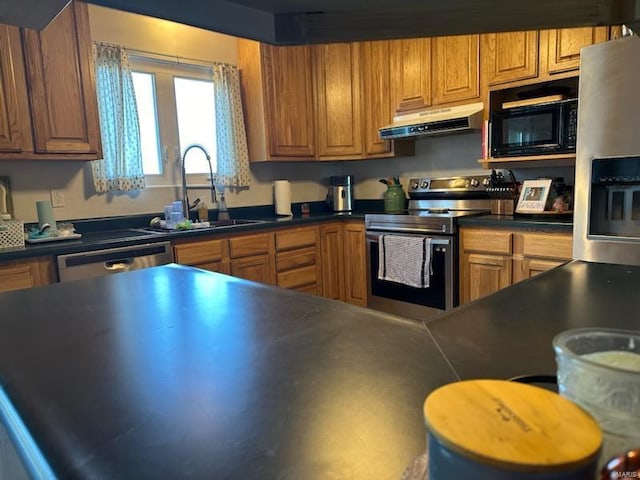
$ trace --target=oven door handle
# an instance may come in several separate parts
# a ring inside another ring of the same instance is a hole
[[[424,228],[399,227],[393,226],[395,227],[388,227],[375,225],[370,231],[377,231],[395,233],[403,233],[401,232],[410,233],[415,233],[423,235],[427,235],[430,233],[432,233],[436,235],[440,235],[447,232],[445,230],[436,232],[427,232]]]
[[[451,238],[435,238],[431,237],[431,245],[451,245]],[[381,234],[382,235],[394,235],[389,233],[383,233],[379,234],[371,232],[366,232],[366,239],[377,242]],[[423,230],[421,236],[429,237]]]

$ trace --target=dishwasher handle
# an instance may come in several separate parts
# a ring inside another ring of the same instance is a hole
[[[111,273],[115,273],[119,271],[123,271],[132,266],[135,262],[133,258],[129,257],[123,259],[106,261],[103,263],[104,269]]]

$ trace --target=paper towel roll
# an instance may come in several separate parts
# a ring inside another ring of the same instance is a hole
[[[57,227],[53,211],[52,205],[50,201],[37,201],[36,206],[38,219],[38,223],[40,228],[47,222],[50,226],[49,232],[57,232]]]
[[[288,180],[276,180],[274,183],[274,189],[275,205],[276,215],[283,215],[288,216],[292,215],[291,208],[291,188],[290,184]]]

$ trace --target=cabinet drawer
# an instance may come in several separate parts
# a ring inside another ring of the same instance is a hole
[[[317,228],[298,228],[285,231],[276,232],[275,238],[276,246],[276,251],[280,251],[307,246],[315,245],[317,241]]]
[[[460,233],[461,241],[461,246],[464,251],[479,251],[493,253],[508,254],[512,252],[512,232],[496,230],[468,229],[461,229]]]
[[[547,258],[565,259],[569,261],[572,257],[572,248],[573,238],[571,234],[534,233],[523,234],[523,252],[524,256],[529,256]]]
[[[174,255],[177,263],[189,265],[194,265],[212,262],[222,261],[226,240],[207,240],[174,245]]]
[[[284,288],[294,288],[306,285],[317,283],[317,270],[314,265],[284,272],[277,273],[277,286]]]
[[[239,258],[249,256],[269,253],[270,234],[266,233],[251,235],[229,239],[229,253],[231,258]]]
[[[289,270],[305,266],[316,266],[316,251],[315,247],[306,247],[306,248],[294,250],[287,252],[277,254],[276,259],[276,268],[278,272]]]

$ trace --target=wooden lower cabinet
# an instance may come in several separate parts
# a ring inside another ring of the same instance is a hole
[[[175,261],[181,264],[195,266],[207,270],[221,273],[230,274],[231,270],[230,263],[228,257],[228,244],[226,240],[211,239],[199,241],[187,241],[183,243],[174,244],[173,248]]]
[[[572,259],[572,234],[561,232],[529,232],[500,229],[472,228],[460,228],[460,304],[466,303],[488,295],[508,286],[565,263]]]
[[[280,287],[317,295],[366,307],[367,293],[364,223],[359,221],[340,221],[297,227],[276,229],[243,235],[194,240],[188,239],[176,241],[173,246],[175,262]]]
[[[563,264],[572,259],[572,234],[566,233],[547,233],[525,232],[515,232],[513,237],[514,245],[513,268],[513,283],[532,277],[537,274]]]
[[[56,281],[54,262],[52,258],[48,257],[40,257],[31,259],[11,261],[0,263],[0,291],[3,292],[46,285]]]
[[[365,227],[363,222],[346,222],[344,225],[344,261],[345,283],[345,301],[356,305],[363,306],[367,306],[367,275],[366,256]]]
[[[318,253],[320,246],[319,230],[317,226],[301,227],[277,231],[275,235],[276,261],[276,285],[281,287],[318,295],[321,295],[321,277],[320,262]]]
[[[321,233],[321,243],[322,253],[321,257],[322,269],[322,296],[336,300],[345,301],[345,293],[344,282],[345,278],[344,245],[343,223],[337,223],[322,225],[320,229]]]
[[[274,284],[272,262],[270,255],[258,255],[245,258],[231,260],[231,274],[236,277],[242,278],[253,281],[266,284]]]

